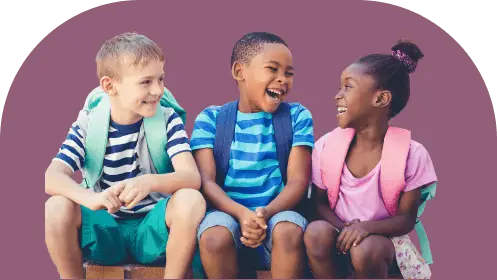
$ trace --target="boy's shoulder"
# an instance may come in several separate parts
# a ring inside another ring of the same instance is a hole
[[[290,111],[292,116],[297,116],[302,114],[307,115],[307,116],[312,118],[311,112],[303,105],[301,103],[297,102],[288,102],[288,104],[290,107]]]
[[[211,105],[202,110],[198,115],[196,120],[199,121],[206,117],[206,116],[215,122],[218,114],[222,106],[216,105]]]
[[[90,122],[90,112],[92,111],[85,109],[81,109],[78,114],[76,121],[73,123],[73,127],[76,127],[86,135],[87,130]]]
[[[175,111],[173,108],[161,106],[160,107],[163,112],[166,123],[167,122],[172,120],[171,117],[172,115],[176,115],[177,118],[179,118],[179,116]]]

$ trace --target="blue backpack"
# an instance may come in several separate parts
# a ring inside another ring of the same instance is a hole
[[[218,114],[216,122],[216,132],[213,151],[216,164],[216,183],[223,188],[229,166],[231,145],[233,141],[235,132],[236,117],[238,108],[238,101],[233,101],[222,106]],[[282,176],[283,183],[286,185],[287,181],[287,171],[288,161],[293,142],[293,130],[290,107],[288,103],[284,102],[279,105],[277,110],[272,114],[272,118],[278,163]],[[305,195],[298,205],[293,209],[306,217],[308,210],[308,199]]]
[[[234,139],[236,119],[238,108],[238,101],[233,101],[222,106],[218,114],[216,122],[216,132],[213,151],[216,164],[216,181],[219,186],[223,187],[229,167],[231,145]],[[286,184],[287,178],[287,170],[288,160],[292,146],[293,138],[293,130],[291,118],[290,107],[289,103],[283,102],[273,114],[273,123],[278,162],[284,184]]]

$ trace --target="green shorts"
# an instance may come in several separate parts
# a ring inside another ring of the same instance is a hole
[[[93,211],[81,205],[81,210],[82,222],[80,232],[80,241],[83,258],[90,261],[103,265],[113,265],[122,264],[126,262],[137,262],[151,265],[165,263],[165,253],[168,236],[168,230],[165,223],[166,207],[170,197],[160,200],[150,212],[144,217],[129,219],[116,219],[109,214],[106,210]]]

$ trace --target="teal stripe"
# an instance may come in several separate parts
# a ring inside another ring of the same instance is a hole
[[[278,165],[278,161],[275,159],[268,159],[261,161],[253,162],[255,161],[248,161],[236,159],[231,159],[230,164],[231,168],[239,170],[259,170],[272,166]]]
[[[233,178],[230,176],[226,176],[225,185],[233,187],[257,186],[262,186],[265,182],[267,180],[271,178],[277,177],[281,177],[281,173],[278,167],[272,174],[265,174],[265,175],[254,178],[247,179]]]
[[[268,190],[262,193],[246,194],[235,192],[229,192],[225,193],[231,198],[234,199],[241,199],[252,198],[269,196],[270,197],[274,195],[279,189],[281,185],[276,185],[274,186]]]
[[[236,150],[244,152],[248,152],[253,153],[254,151],[261,152],[276,152],[276,147],[274,143],[270,143],[264,144],[260,143],[256,144],[239,142],[233,142],[233,144],[231,147],[232,150]]]
[[[235,133],[243,133],[257,135],[265,135],[265,136],[274,134],[273,133],[273,128],[272,124],[268,127],[266,127],[262,125],[256,125],[243,129],[241,129],[237,124],[235,128]]]

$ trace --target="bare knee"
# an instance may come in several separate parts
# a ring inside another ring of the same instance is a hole
[[[286,222],[281,222],[276,224],[272,232],[273,247],[276,244],[286,252],[291,252],[299,249],[303,247],[303,238],[304,234],[302,228],[294,223]]]
[[[316,221],[309,224],[306,229],[304,236],[304,241],[308,255],[313,258],[318,259],[324,259],[328,257],[333,250],[334,252],[337,236],[338,238],[338,233],[333,226],[329,223],[325,221]]]
[[[350,251],[352,263],[355,270],[366,271],[371,269],[379,265],[383,265],[385,263],[390,264],[393,260],[395,254],[393,244],[389,238],[381,236],[369,236],[362,241],[357,247],[353,247]]]
[[[231,233],[226,227],[220,226],[216,226],[207,229],[203,232],[201,236],[199,245],[201,250],[209,253],[210,254],[221,254],[234,247],[234,241]]]
[[[172,212],[172,219],[177,220],[188,221],[198,225],[205,216],[206,208],[206,202],[202,195],[198,190],[192,189],[180,189],[173,194],[170,201],[171,209],[167,212]]]
[[[69,199],[62,196],[52,196],[46,201],[45,206],[45,220],[46,230],[48,233],[53,232],[62,231],[67,229],[71,227],[79,227],[81,224],[81,212],[79,206],[75,203]]]

